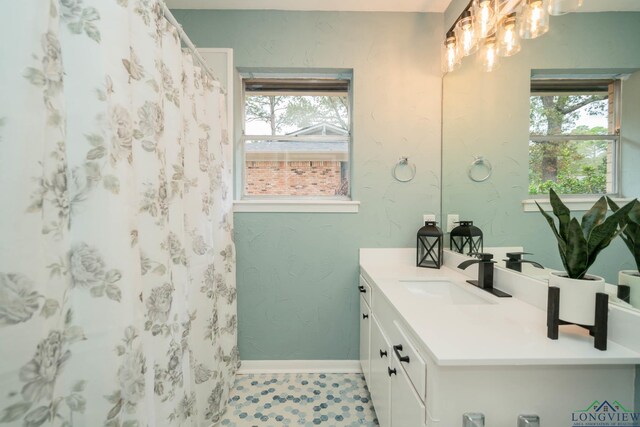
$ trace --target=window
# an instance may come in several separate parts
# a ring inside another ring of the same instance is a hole
[[[254,76],[243,78],[243,132],[241,152],[243,157],[242,199],[313,199],[350,200],[350,156],[351,134],[350,97],[350,78],[326,77],[258,77]]]
[[[593,194],[617,194],[617,157],[619,142],[619,80],[592,80],[588,79],[574,80],[535,80],[531,81],[530,110],[529,173],[529,193],[533,195],[548,193],[551,187],[560,194],[588,195]]]

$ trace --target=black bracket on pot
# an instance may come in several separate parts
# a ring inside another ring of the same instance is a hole
[[[608,309],[608,294],[600,292],[596,293],[595,316],[595,325],[582,325],[564,321],[559,318],[560,298],[560,289],[551,285],[548,290],[547,325],[547,337],[553,340],[558,340],[559,326],[573,324],[579,326],[588,330],[590,335],[594,337],[594,347],[599,350],[603,351],[607,350]]]
[[[627,303],[630,303],[630,286],[626,285],[618,285],[617,288],[617,297],[621,300]]]

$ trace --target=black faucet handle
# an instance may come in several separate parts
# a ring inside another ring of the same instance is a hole
[[[522,259],[522,255],[533,255],[533,253],[523,252],[508,252],[510,253],[506,253],[507,258],[509,258],[509,260],[516,261]]]
[[[489,261],[493,259],[493,254],[489,253],[476,253],[477,258],[482,261]]]

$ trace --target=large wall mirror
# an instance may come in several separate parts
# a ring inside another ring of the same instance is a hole
[[[483,72],[473,56],[464,59],[461,68],[444,76],[443,119],[443,190],[442,223],[446,224],[447,214],[458,214],[461,220],[471,220],[484,231],[485,246],[522,248],[531,254],[526,257],[550,269],[562,269],[556,242],[545,221],[531,200],[537,198],[547,201],[548,181],[556,182],[577,217],[593,204],[585,193],[611,193],[623,199],[640,198],[640,54],[640,12],[602,12],[598,13],[575,13],[552,18],[549,33],[535,40],[523,41],[522,51],[513,57],[502,58],[499,68],[489,73]],[[631,254],[621,239],[617,239],[598,259],[589,272],[602,276],[611,284],[618,284],[618,271],[636,269]],[[544,278],[544,271],[527,264],[522,271]]]

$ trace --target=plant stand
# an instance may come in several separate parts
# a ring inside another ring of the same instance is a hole
[[[599,350],[603,351],[607,350],[608,307],[608,294],[600,292],[596,293],[595,316],[595,325],[582,325],[562,320],[559,318],[560,306],[560,288],[551,285],[548,290],[547,327],[547,337],[553,340],[558,340],[559,326],[573,324],[579,326],[588,330],[590,335],[594,337],[594,347]]]

